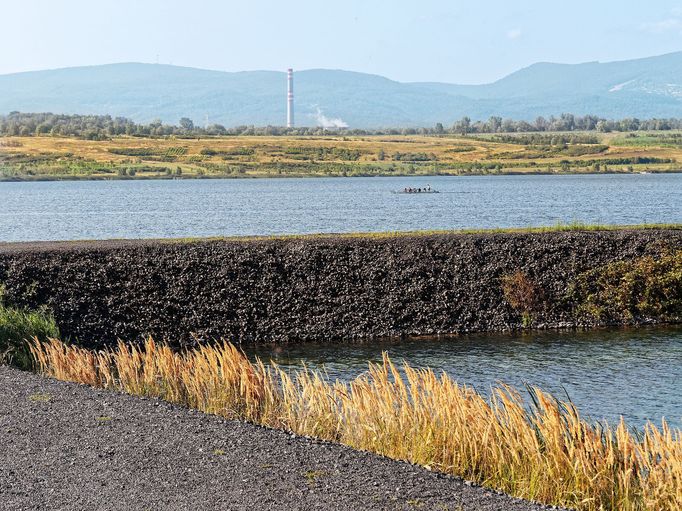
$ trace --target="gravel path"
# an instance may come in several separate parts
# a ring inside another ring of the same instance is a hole
[[[440,475],[402,462],[245,423],[228,421],[153,399],[144,399],[58,381],[0,366],[0,506],[3,510],[48,509],[174,510],[179,509],[270,510],[274,509],[369,510],[378,509],[499,510],[520,511],[548,509],[468,484],[456,478]]]

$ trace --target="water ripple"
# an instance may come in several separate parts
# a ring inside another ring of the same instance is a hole
[[[383,351],[387,351],[394,361],[406,360],[412,365],[444,371],[461,383],[469,385],[486,394],[498,380],[522,388],[524,384],[534,385],[564,398],[567,393],[582,412],[593,419],[615,423],[622,415],[630,425],[641,426],[648,420],[658,423],[663,416],[674,426],[682,428],[682,327],[673,328],[579,332],[545,332],[522,335],[471,335],[446,339],[416,339],[394,342],[351,344],[312,343],[272,348],[268,347],[250,348],[249,353],[265,359],[272,358],[285,368],[298,368],[305,362],[310,368],[324,368],[331,378],[347,380],[366,370],[368,360],[379,362]]]
[[[0,183],[0,239],[5,241],[101,238],[131,238],[274,234],[329,232],[512,227],[545,225],[574,221],[621,224],[682,222],[682,174],[631,175],[572,175],[364,178],[120,181],[47,182]],[[408,186],[422,186],[428,182],[443,193],[422,195],[390,193]]]

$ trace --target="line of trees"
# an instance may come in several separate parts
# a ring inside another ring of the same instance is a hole
[[[662,131],[678,129],[682,129],[682,119],[675,118],[661,119],[648,119],[628,118],[617,120],[611,120],[592,115],[578,116],[571,114],[563,113],[559,117],[551,116],[547,118],[540,116],[532,122],[521,120],[504,119],[493,115],[486,121],[472,121],[469,117],[464,117],[453,124],[449,131],[451,133],[465,134],[474,133],[499,133],[589,131],[608,132],[617,131],[621,132],[644,131]],[[436,130],[443,127],[436,124]]]
[[[182,118],[177,125],[165,124],[160,121],[145,123],[136,123],[127,118],[104,115],[68,115],[64,114],[11,112],[7,115],[0,116],[0,136],[53,136],[76,137],[94,140],[100,140],[122,135],[142,137],[184,136],[189,137],[255,135],[272,136],[288,135],[311,136],[335,133],[347,135],[439,135],[456,134],[460,135],[496,133],[585,131],[606,132],[661,131],[682,129],[682,119],[675,118],[642,120],[634,118],[611,120],[590,115],[578,116],[571,114],[562,114],[558,117],[538,117],[535,121],[513,120],[494,116],[485,121],[473,121],[466,116],[447,127],[438,122],[434,127],[415,128],[361,129],[309,127],[290,128],[274,126],[257,127],[253,126],[239,126],[228,128],[219,124],[214,124],[204,127],[196,126],[190,118]]]

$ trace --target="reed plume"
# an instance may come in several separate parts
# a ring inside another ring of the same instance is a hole
[[[663,421],[660,428],[650,423],[636,434],[622,420],[615,426],[588,423],[571,403],[559,401],[538,388],[529,388],[533,404],[529,408],[518,391],[502,384],[494,388],[490,400],[445,374],[393,363],[385,353],[381,364],[369,363],[367,372],[350,382],[331,382],[319,372],[305,369],[291,373],[256,359],[255,363],[229,342],[178,353],[149,339],[140,348],[120,342],[115,349],[93,352],[55,340],[43,343],[35,340],[30,348],[41,372],[49,376],[143,396],[151,396],[231,419],[239,419],[341,443],[452,474],[530,500],[584,510],[674,510],[682,508],[682,434]]]

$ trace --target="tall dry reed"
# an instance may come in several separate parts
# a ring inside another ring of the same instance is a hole
[[[382,364],[369,364],[367,373],[348,383],[330,382],[318,372],[305,369],[291,374],[258,361],[252,363],[240,350],[227,343],[179,353],[150,339],[140,348],[120,343],[116,349],[96,353],[53,340],[47,343],[33,342],[32,352],[42,373],[56,378],[119,390],[137,395],[152,396],[229,418],[239,419],[338,442],[460,476],[519,497],[584,510],[676,510],[682,508],[682,433],[663,422],[660,428],[649,423],[640,433],[632,433],[622,420],[616,427],[588,423],[571,403],[560,402],[537,388],[530,389],[534,406],[529,410],[518,391],[506,386],[496,387],[490,400],[432,369],[415,369],[405,363],[398,367],[385,354]]]

